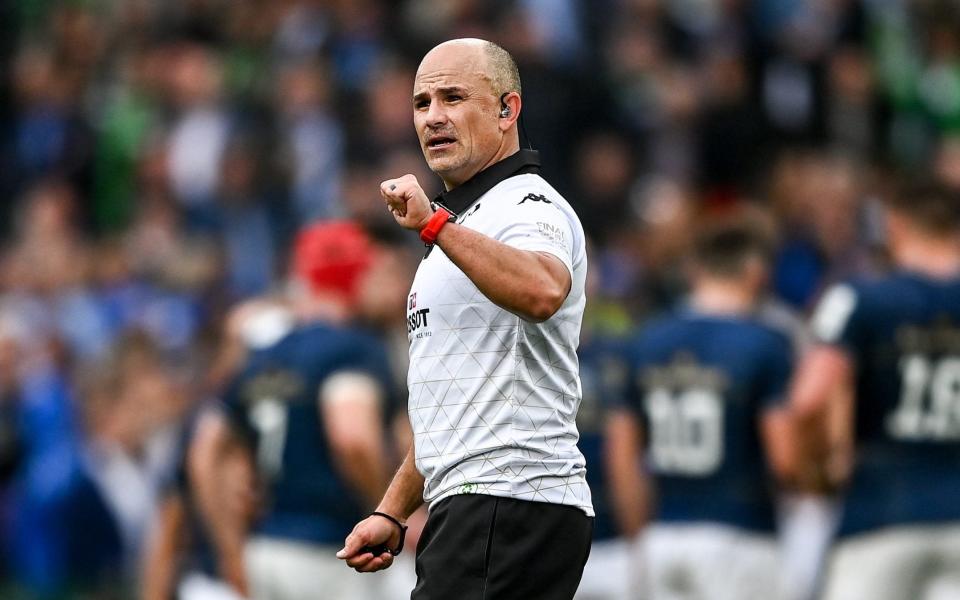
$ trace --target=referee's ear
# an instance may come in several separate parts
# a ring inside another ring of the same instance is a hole
[[[505,133],[511,129],[516,127],[516,123],[520,115],[522,107],[522,102],[520,94],[515,91],[509,91],[500,96],[500,108],[498,113],[500,130]]]

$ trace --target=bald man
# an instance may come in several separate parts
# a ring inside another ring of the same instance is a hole
[[[589,553],[593,511],[574,420],[582,397],[576,352],[585,301],[586,255],[582,227],[570,205],[539,174],[538,152],[520,149],[517,123],[522,107],[519,73],[511,56],[499,46],[483,40],[465,39],[443,43],[426,54],[417,71],[413,93],[414,122],[428,166],[442,178],[446,190],[431,202],[413,174],[382,182],[379,190],[399,226],[418,232],[427,249],[407,300],[410,349],[409,412],[415,442],[375,512],[356,526],[337,555],[360,573],[388,568],[402,546],[406,518],[426,501],[430,513],[417,549],[417,583],[412,599],[572,599]]]

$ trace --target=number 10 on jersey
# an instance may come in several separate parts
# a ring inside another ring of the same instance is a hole
[[[645,397],[644,404],[648,419],[652,464],[659,473],[694,476],[703,476],[711,474],[719,467],[723,457],[723,410],[722,399],[716,391],[703,388],[694,388],[678,392],[664,388],[654,388]]]

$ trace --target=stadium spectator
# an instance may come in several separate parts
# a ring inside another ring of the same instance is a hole
[[[155,504],[158,487],[172,467],[174,426],[185,406],[159,350],[146,334],[131,333],[122,338],[103,359],[85,369],[77,407],[83,433],[75,438],[66,436],[29,458],[13,496],[11,560],[14,578],[29,592],[43,598],[68,597],[85,593],[104,598],[124,598],[134,591],[143,538]]]

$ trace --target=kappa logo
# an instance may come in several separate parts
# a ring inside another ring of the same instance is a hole
[[[529,200],[535,202],[543,202],[549,204],[553,204],[550,200],[543,195],[533,194],[535,193],[529,193],[517,204],[520,205]]]

